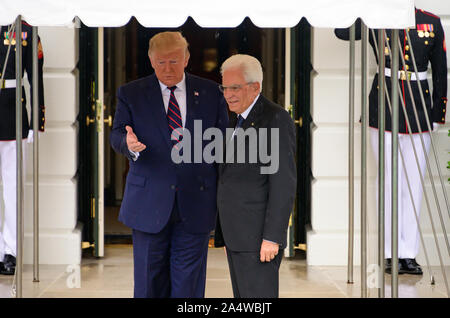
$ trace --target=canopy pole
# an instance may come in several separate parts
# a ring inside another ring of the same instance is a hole
[[[16,52],[15,56],[16,78],[16,298],[22,298],[22,284],[23,262],[23,190],[23,163],[22,156],[23,152],[22,145],[22,43],[21,39],[22,29],[22,20],[20,14],[16,20],[15,35],[16,33]]]
[[[425,116],[427,127],[430,133],[431,146],[436,163],[436,165],[444,196],[446,204],[447,212],[450,218],[450,211],[447,194],[444,184],[444,180],[441,173],[440,166],[441,168],[439,157],[437,156],[436,149],[432,132],[432,128],[428,116]],[[431,169],[428,158],[428,154],[425,157],[432,187],[436,202],[440,219],[442,225],[444,224],[441,213],[439,202],[437,196],[433,178],[432,179],[432,174]],[[422,107],[426,115],[427,113],[425,100],[423,94],[421,82],[417,80]],[[414,53],[411,49],[411,54],[414,70],[416,77],[418,77],[418,71]],[[447,236],[447,232],[443,226],[443,232],[447,247],[449,255],[450,255],[450,251],[449,244]],[[411,47],[411,41],[409,35],[409,31],[407,31],[406,34],[409,46]],[[417,116],[417,111],[414,106],[415,116]],[[421,128],[418,124],[419,131],[421,132]]]
[[[286,27],[285,32],[285,108],[288,112],[291,105],[291,29]],[[294,247],[293,249],[291,238],[293,234],[292,231],[292,224],[293,214],[290,215],[289,225],[287,231],[287,245],[284,252],[285,257],[294,257]],[[294,109],[291,110],[294,112]]]
[[[367,92],[368,62],[368,28],[362,21],[361,26],[361,43],[362,49],[361,53],[362,57],[361,78],[361,143],[361,298],[367,298],[367,281],[366,277],[367,273],[367,146],[367,104],[368,96]]]
[[[349,148],[348,175],[349,191],[348,195],[349,203],[348,235],[348,267],[347,265],[348,272],[347,274],[348,278],[347,283],[351,284],[354,283],[353,274],[354,250],[354,119],[355,97],[355,23],[350,28],[350,45],[349,49],[350,53],[349,70],[349,140],[348,138]]]
[[[33,74],[33,93],[32,97],[33,117],[33,136],[34,134],[33,143],[33,282],[39,282],[39,137],[39,103],[38,94],[39,90],[38,61],[38,27],[32,27],[32,46],[33,58],[32,62]]]
[[[385,153],[384,149],[385,145],[384,141],[385,131],[385,95],[386,91],[384,71],[385,67],[385,54],[384,49],[385,34],[385,30],[381,29],[378,33],[378,66],[378,84],[379,88],[378,93],[378,131],[379,135],[378,152],[378,227],[378,255],[379,277],[379,281],[378,298],[385,298],[385,283],[384,276],[385,266],[384,262],[385,256],[385,177]]]
[[[398,49],[399,29],[392,29],[392,45],[391,74],[392,87],[391,91],[392,109],[392,158],[392,210],[391,208],[392,214],[392,236],[392,246],[391,250],[392,256],[392,265],[391,284],[392,288],[391,295],[392,298],[398,298],[398,262],[399,264],[398,255],[398,144],[399,122],[399,109],[398,86],[399,54]]]
[[[418,129],[422,147],[428,170],[429,175],[432,176],[432,173],[427,154],[423,138],[422,129],[421,130],[419,119],[415,102],[414,103],[413,93],[409,77],[406,78],[408,90],[412,103],[415,118]],[[422,188],[430,216],[432,219],[431,210],[426,193],[424,178],[420,168],[418,157],[415,144],[414,144],[411,131],[409,131],[412,146],[414,153],[421,182]],[[430,179],[435,197],[437,209],[441,223],[448,252],[449,252],[449,245],[443,219],[441,213],[434,183],[433,178],[430,177]],[[439,246],[439,244],[437,244],[437,251],[448,296],[450,292],[447,278]],[[407,123],[409,127],[411,126],[405,110],[404,104],[402,99],[402,106]],[[429,270],[430,268],[428,258],[426,251],[426,245],[423,243],[424,252]],[[437,237],[435,232],[434,223],[431,218],[431,223],[434,236],[437,243]],[[420,225],[418,219],[416,211],[414,211],[418,224],[419,233],[421,233]],[[430,269],[431,278],[431,284],[434,284],[434,277]],[[405,60],[402,54],[401,59],[403,67],[405,67]],[[413,65],[416,71],[417,72],[417,66],[414,61]],[[413,56],[413,48],[411,45],[410,51]],[[431,142],[432,134],[430,130],[430,140]],[[421,88],[418,80],[418,83],[419,91]],[[439,164],[437,167],[438,171],[440,170]],[[399,47],[400,53],[402,49]],[[416,74],[418,79],[417,73]]]
[[[408,176],[408,172],[405,168],[403,153],[401,148],[399,148],[399,153],[404,169],[405,176],[407,183],[412,205],[413,205],[415,219],[419,232],[421,241],[424,248],[424,253],[426,260],[428,269],[431,276],[431,284],[434,285],[434,276],[431,269],[427,252],[425,247],[425,243],[423,238],[423,234],[421,230],[417,209],[414,203],[412,193]],[[405,117],[408,126],[411,126],[408,117],[406,116],[406,112],[402,94],[401,93],[400,83],[398,91],[402,107]],[[389,93],[385,90],[386,101],[387,101],[390,114],[392,113],[392,108]],[[405,63],[404,59],[402,55],[402,51],[400,41],[399,43],[399,54],[401,57],[403,67],[405,67]],[[385,48],[391,57],[392,53],[388,42],[385,38],[386,44]],[[383,46],[383,43],[379,43],[377,46],[375,43],[375,49],[378,56],[378,52],[383,52],[381,48],[380,51],[378,48]],[[431,211],[427,196],[426,191],[424,193],[425,201],[429,211]],[[424,183],[422,174],[418,165],[421,183],[423,188]],[[436,238],[436,234],[434,230],[434,225],[432,217],[430,216],[431,224],[433,229],[433,233]],[[411,141],[412,143],[414,154],[417,162],[417,155],[414,143]],[[438,254],[440,255],[439,247],[437,244]],[[375,37],[374,33],[372,29],[372,35],[374,39]],[[411,130],[409,132],[410,138],[412,135]],[[409,78],[406,79],[409,81]],[[444,276],[445,278],[445,271]],[[413,103],[414,106],[414,100]]]

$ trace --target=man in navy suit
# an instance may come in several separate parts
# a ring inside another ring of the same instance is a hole
[[[194,121],[201,121],[202,132],[209,128],[219,128],[224,131],[228,121],[226,105],[216,83],[184,72],[189,60],[188,42],[179,32],[163,32],[154,36],[149,42],[149,57],[156,74],[128,83],[118,89],[118,101],[111,138],[111,144],[115,151],[123,154],[131,160],[119,220],[133,229],[134,273],[134,297],[204,297],[209,234],[216,224],[216,165],[204,161],[192,163],[184,162],[177,164],[171,159],[172,148],[183,148],[178,143],[194,136]]]

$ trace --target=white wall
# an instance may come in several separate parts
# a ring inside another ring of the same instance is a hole
[[[338,40],[334,35],[333,29],[313,29],[313,67],[318,73],[313,79],[312,116],[315,126],[312,136],[312,172],[315,179],[312,185],[312,229],[308,232],[307,243],[307,262],[311,265],[347,265],[348,234],[348,81],[349,49],[348,42]],[[360,116],[360,75],[361,47],[358,41],[356,47],[356,61],[357,69],[355,108],[355,233],[354,260],[357,266],[360,262],[360,183],[361,137],[359,120]],[[377,262],[377,246],[376,242],[377,222],[375,194],[376,186],[376,163],[369,143],[368,148],[368,196],[369,264]],[[447,180],[450,174],[445,165],[449,159],[450,139],[447,135],[450,124],[448,115],[446,119],[447,124],[434,134],[444,179]],[[447,37],[450,37],[450,2],[436,0],[416,1],[416,6],[440,15]],[[423,200],[420,220],[427,250],[432,266],[439,263],[425,201]],[[432,203],[433,220],[438,234],[444,262],[450,265],[450,261],[443,238],[443,233],[435,207]],[[446,231],[450,232],[450,223],[440,185],[438,190]],[[370,71],[369,90],[376,70],[376,65],[372,50],[369,45]],[[429,179],[427,175],[426,186],[430,202],[434,201]],[[426,265],[422,246],[417,262]],[[432,163],[433,177],[437,183],[438,178],[435,166]],[[447,194],[450,194],[450,185],[445,181]]]
[[[81,260],[81,232],[77,224],[77,182],[74,178],[77,167],[77,129],[75,125],[78,108],[77,77],[75,69],[78,58],[78,34],[77,29],[65,27],[39,27],[39,33],[42,43],[44,54],[44,71],[45,111],[46,119],[45,132],[41,134],[39,141],[40,149],[39,161],[40,167],[40,194],[39,198],[40,220],[40,247],[40,264],[79,264]],[[26,170],[27,174],[25,190],[25,226],[24,263],[29,264],[33,262],[33,256],[32,165],[32,145],[30,144],[27,150]]]

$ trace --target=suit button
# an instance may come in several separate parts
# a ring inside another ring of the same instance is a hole
[[[171,185],[171,189],[174,190],[175,190],[175,185]]]
[[[200,190],[203,191],[204,189],[204,187],[202,186],[200,186]]]

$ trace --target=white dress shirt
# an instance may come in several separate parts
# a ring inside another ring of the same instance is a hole
[[[259,93],[255,98],[252,103],[245,111],[240,114],[237,114],[242,116],[244,120],[247,118],[250,112],[258,99],[260,95]],[[233,138],[236,132],[236,128],[233,132],[233,134],[230,140]]]
[[[178,103],[178,105],[180,109],[182,121],[182,126],[185,127],[186,117],[187,104],[186,99],[186,87],[185,74],[183,74],[183,78],[180,82],[176,84],[177,88],[174,92],[175,97]],[[170,90],[166,85],[159,81],[159,82],[161,89],[163,100],[163,102],[165,109],[167,115],[170,96]]]

